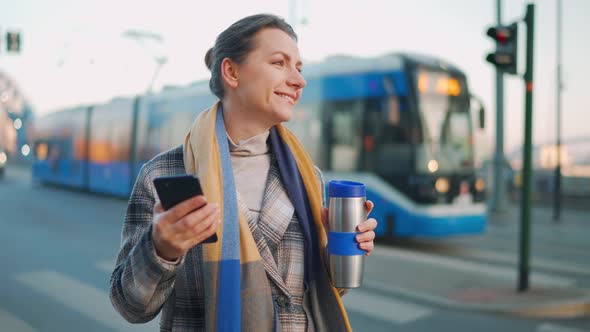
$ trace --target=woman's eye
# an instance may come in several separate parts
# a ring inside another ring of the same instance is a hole
[[[284,66],[284,62],[283,60],[280,60],[273,62],[273,64],[282,66],[283,64]]]

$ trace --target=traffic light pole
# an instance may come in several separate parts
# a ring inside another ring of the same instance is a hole
[[[495,152],[493,162],[493,196],[489,206],[491,212],[502,212],[505,208],[505,196],[506,192],[505,187],[506,184],[504,178],[505,165],[504,148],[504,95],[503,72],[500,68],[496,68],[496,137]],[[502,26],[501,17],[501,0],[497,0],[497,22],[498,26]]]
[[[556,56],[557,60],[557,90],[556,97],[557,108],[556,112],[557,118],[556,124],[557,128],[556,133],[557,138],[556,141],[556,152],[557,162],[555,171],[554,198],[554,213],[553,218],[555,222],[560,221],[561,203],[561,125],[561,92],[562,88],[561,65],[561,20],[562,16],[561,9],[562,9],[561,0],[557,0],[557,52]]]
[[[522,176],[523,184],[522,189],[521,212],[520,239],[519,265],[518,291],[523,292],[529,289],[529,261],[530,239],[530,208],[532,168],[532,116],[533,111],[532,107],[533,99],[533,67],[534,33],[534,4],[528,4],[525,19],[527,28],[526,51],[526,69],[524,77],[525,85],[525,130],[523,154],[523,167]]]

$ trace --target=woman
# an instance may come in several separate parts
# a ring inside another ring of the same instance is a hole
[[[206,55],[206,62],[212,73],[209,87],[221,102],[199,115],[187,136],[184,145],[158,155],[143,166],[130,198],[122,236],[122,247],[111,280],[111,302],[127,321],[138,323],[150,321],[162,310],[161,330],[254,331],[342,331],[351,329],[338,291],[331,286],[323,257],[326,245],[327,211],[322,206],[322,183],[320,175],[297,140],[281,123],[289,120],[306,83],[301,74],[302,65],[293,30],[284,20],[272,15],[255,15],[239,20],[219,35],[214,46]],[[205,194],[186,201],[165,212],[157,201],[152,182],[155,177],[185,173],[198,175]],[[358,245],[369,254],[372,250],[376,220],[370,219],[359,225]],[[209,244],[200,244],[215,232],[219,241]],[[373,203],[367,202],[366,208],[369,213]]]

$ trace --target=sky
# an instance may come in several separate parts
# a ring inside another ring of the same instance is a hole
[[[471,92],[483,98],[486,109],[486,130],[479,135],[485,149],[492,150],[495,131],[495,70],[484,59],[486,54],[494,49],[494,43],[485,34],[486,28],[496,23],[496,0],[362,0],[298,0],[294,6],[289,0],[199,1],[103,0],[99,1],[39,0],[0,0],[0,34],[3,38],[6,31],[20,31],[22,43],[21,54],[6,54],[3,39],[0,44],[0,70],[15,79],[38,115],[77,105],[105,102],[116,96],[127,96],[146,92],[156,68],[155,57],[166,57],[167,61],[161,68],[153,86],[157,90],[167,85],[181,85],[210,77],[202,59],[218,34],[236,20],[248,15],[263,12],[276,14],[287,19],[296,18],[300,52],[305,62],[315,62],[335,54],[374,56],[394,52],[412,52],[438,56],[456,65],[466,73]],[[563,0],[562,57],[564,89],[562,93],[563,138],[590,136],[590,99],[586,90],[590,76],[590,19],[590,0]],[[536,4],[534,120],[534,142],[554,142],[556,133],[556,0],[537,0]],[[507,153],[523,142],[524,92],[522,76],[505,76],[505,144]],[[527,0],[502,0],[502,22],[508,24],[524,17]],[[125,35],[130,30],[151,32],[162,36],[161,42],[143,38],[143,43]],[[519,72],[524,73],[525,25],[521,24],[519,34]]]

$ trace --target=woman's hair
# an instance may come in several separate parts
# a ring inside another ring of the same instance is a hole
[[[297,42],[297,36],[291,26],[283,19],[277,16],[269,14],[259,14],[246,17],[234,23],[220,34],[218,36],[213,47],[208,50],[205,56],[205,63],[211,72],[211,77],[209,83],[211,91],[221,100],[224,96],[223,81],[221,71],[221,64],[223,59],[227,58],[236,63],[241,63],[254,48],[254,38],[257,32],[266,28],[272,28],[279,29],[286,33]]]

